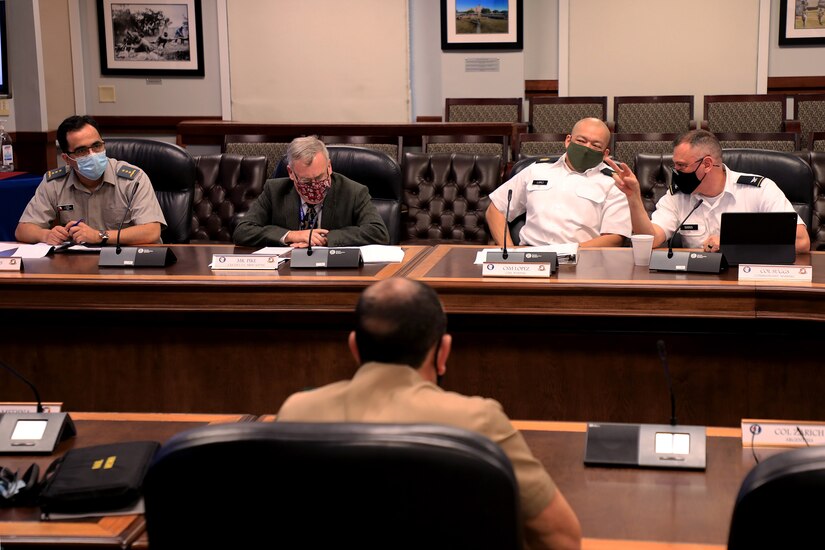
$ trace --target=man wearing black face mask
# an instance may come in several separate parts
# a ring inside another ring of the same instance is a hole
[[[560,244],[574,242],[583,247],[600,246],[621,246],[623,238],[631,235],[630,215],[626,198],[615,188],[612,178],[602,173],[609,150],[610,132],[604,122],[596,118],[585,118],[576,123],[565,142],[567,153],[555,162],[541,158],[523,170],[490,194],[491,203],[486,212],[486,220],[491,233],[497,244],[501,246],[506,224],[526,212],[526,222],[520,233],[520,244],[532,245]],[[512,193],[509,221],[504,219],[510,189]],[[506,232],[507,244],[511,246],[509,232]]]
[[[581,531],[577,517],[542,465],[532,454],[522,436],[512,425],[498,402],[480,397],[470,397],[442,390],[435,384],[446,371],[446,362],[451,350],[452,336],[446,333],[446,317],[437,294],[428,285],[403,278],[391,278],[375,284],[364,291],[356,307],[356,328],[349,336],[349,349],[360,367],[352,379],[289,396],[277,415],[277,421],[426,423],[445,424],[481,433],[500,446],[511,461],[518,484],[526,538],[532,548],[580,548]]]
[[[667,241],[701,198],[703,202],[683,224],[679,230],[684,246],[711,252],[719,252],[719,234],[722,212],[794,212],[792,205],[773,181],[758,175],[734,172],[723,164],[721,145],[713,134],[704,130],[693,130],[680,135],[674,142],[672,179],[670,191],[660,199],[650,219],[641,198],[639,182],[627,165],[607,162],[615,170],[616,186],[627,195],[635,234],[649,234],[654,236],[654,246],[659,246]],[[799,254],[810,250],[810,239],[804,222],[797,216],[796,250]]]

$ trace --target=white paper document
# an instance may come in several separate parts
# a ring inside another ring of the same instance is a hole
[[[294,248],[287,246],[283,247],[265,247],[260,249],[253,252],[253,254],[272,255],[276,255],[280,256],[290,252]]]
[[[399,263],[403,261],[404,257],[404,252],[402,248],[398,246],[376,245],[367,245],[359,247],[361,252],[364,263]]]
[[[528,252],[556,252],[559,264],[576,264],[578,256],[578,243],[563,243],[565,244],[538,246],[515,247],[508,249],[509,251]],[[500,252],[502,248],[487,248],[478,252],[474,264],[479,265],[483,264],[486,260],[486,256],[488,252]]]
[[[18,245],[17,251],[13,253],[13,256],[23,258],[43,258],[55,249],[53,246],[46,243],[38,243],[36,244],[24,244]]]

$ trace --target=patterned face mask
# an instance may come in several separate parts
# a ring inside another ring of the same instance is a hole
[[[326,175],[317,177],[313,179],[300,179],[292,172],[292,177],[295,188],[305,203],[310,204],[320,204],[324,199],[326,194],[331,186],[331,178],[329,170]]]

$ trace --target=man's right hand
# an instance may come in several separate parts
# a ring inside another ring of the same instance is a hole
[[[616,172],[613,176],[617,188],[630,199],[637,197],[641,198],[640,188],[640,184],[634,173],[626,163],[617,163],[609,158],[605,158],[605,163]]]
[[[47,244],[54,246],[58,246],[71,239],[69,235],[69,231],[65,228],[67,227],[57,225],[47,232],[46,237],[44,240]]]
[[[310,236],[310,230],[304,230],[302,231],[289,231],[286,237],[286,243],[293,247],[300,248],[307,247],[309,243],[308,240]],[[329,231],[328,229],[319,228],[311,231],[312,235],[312,246],[327,246],[327,235]]]

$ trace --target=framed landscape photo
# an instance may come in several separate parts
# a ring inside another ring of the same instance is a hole
[[[780,0],[780,17],[778,42],[780,46],[792,46],[825,45],[825,0]]]
[[[509,50],[514,51],[523,49],[523,0],[441,0],[441,34],[442,50]]]
[[[201,0],[98,0],[98,23],[102,74],[114,76],[183,76],[204,77]]]

